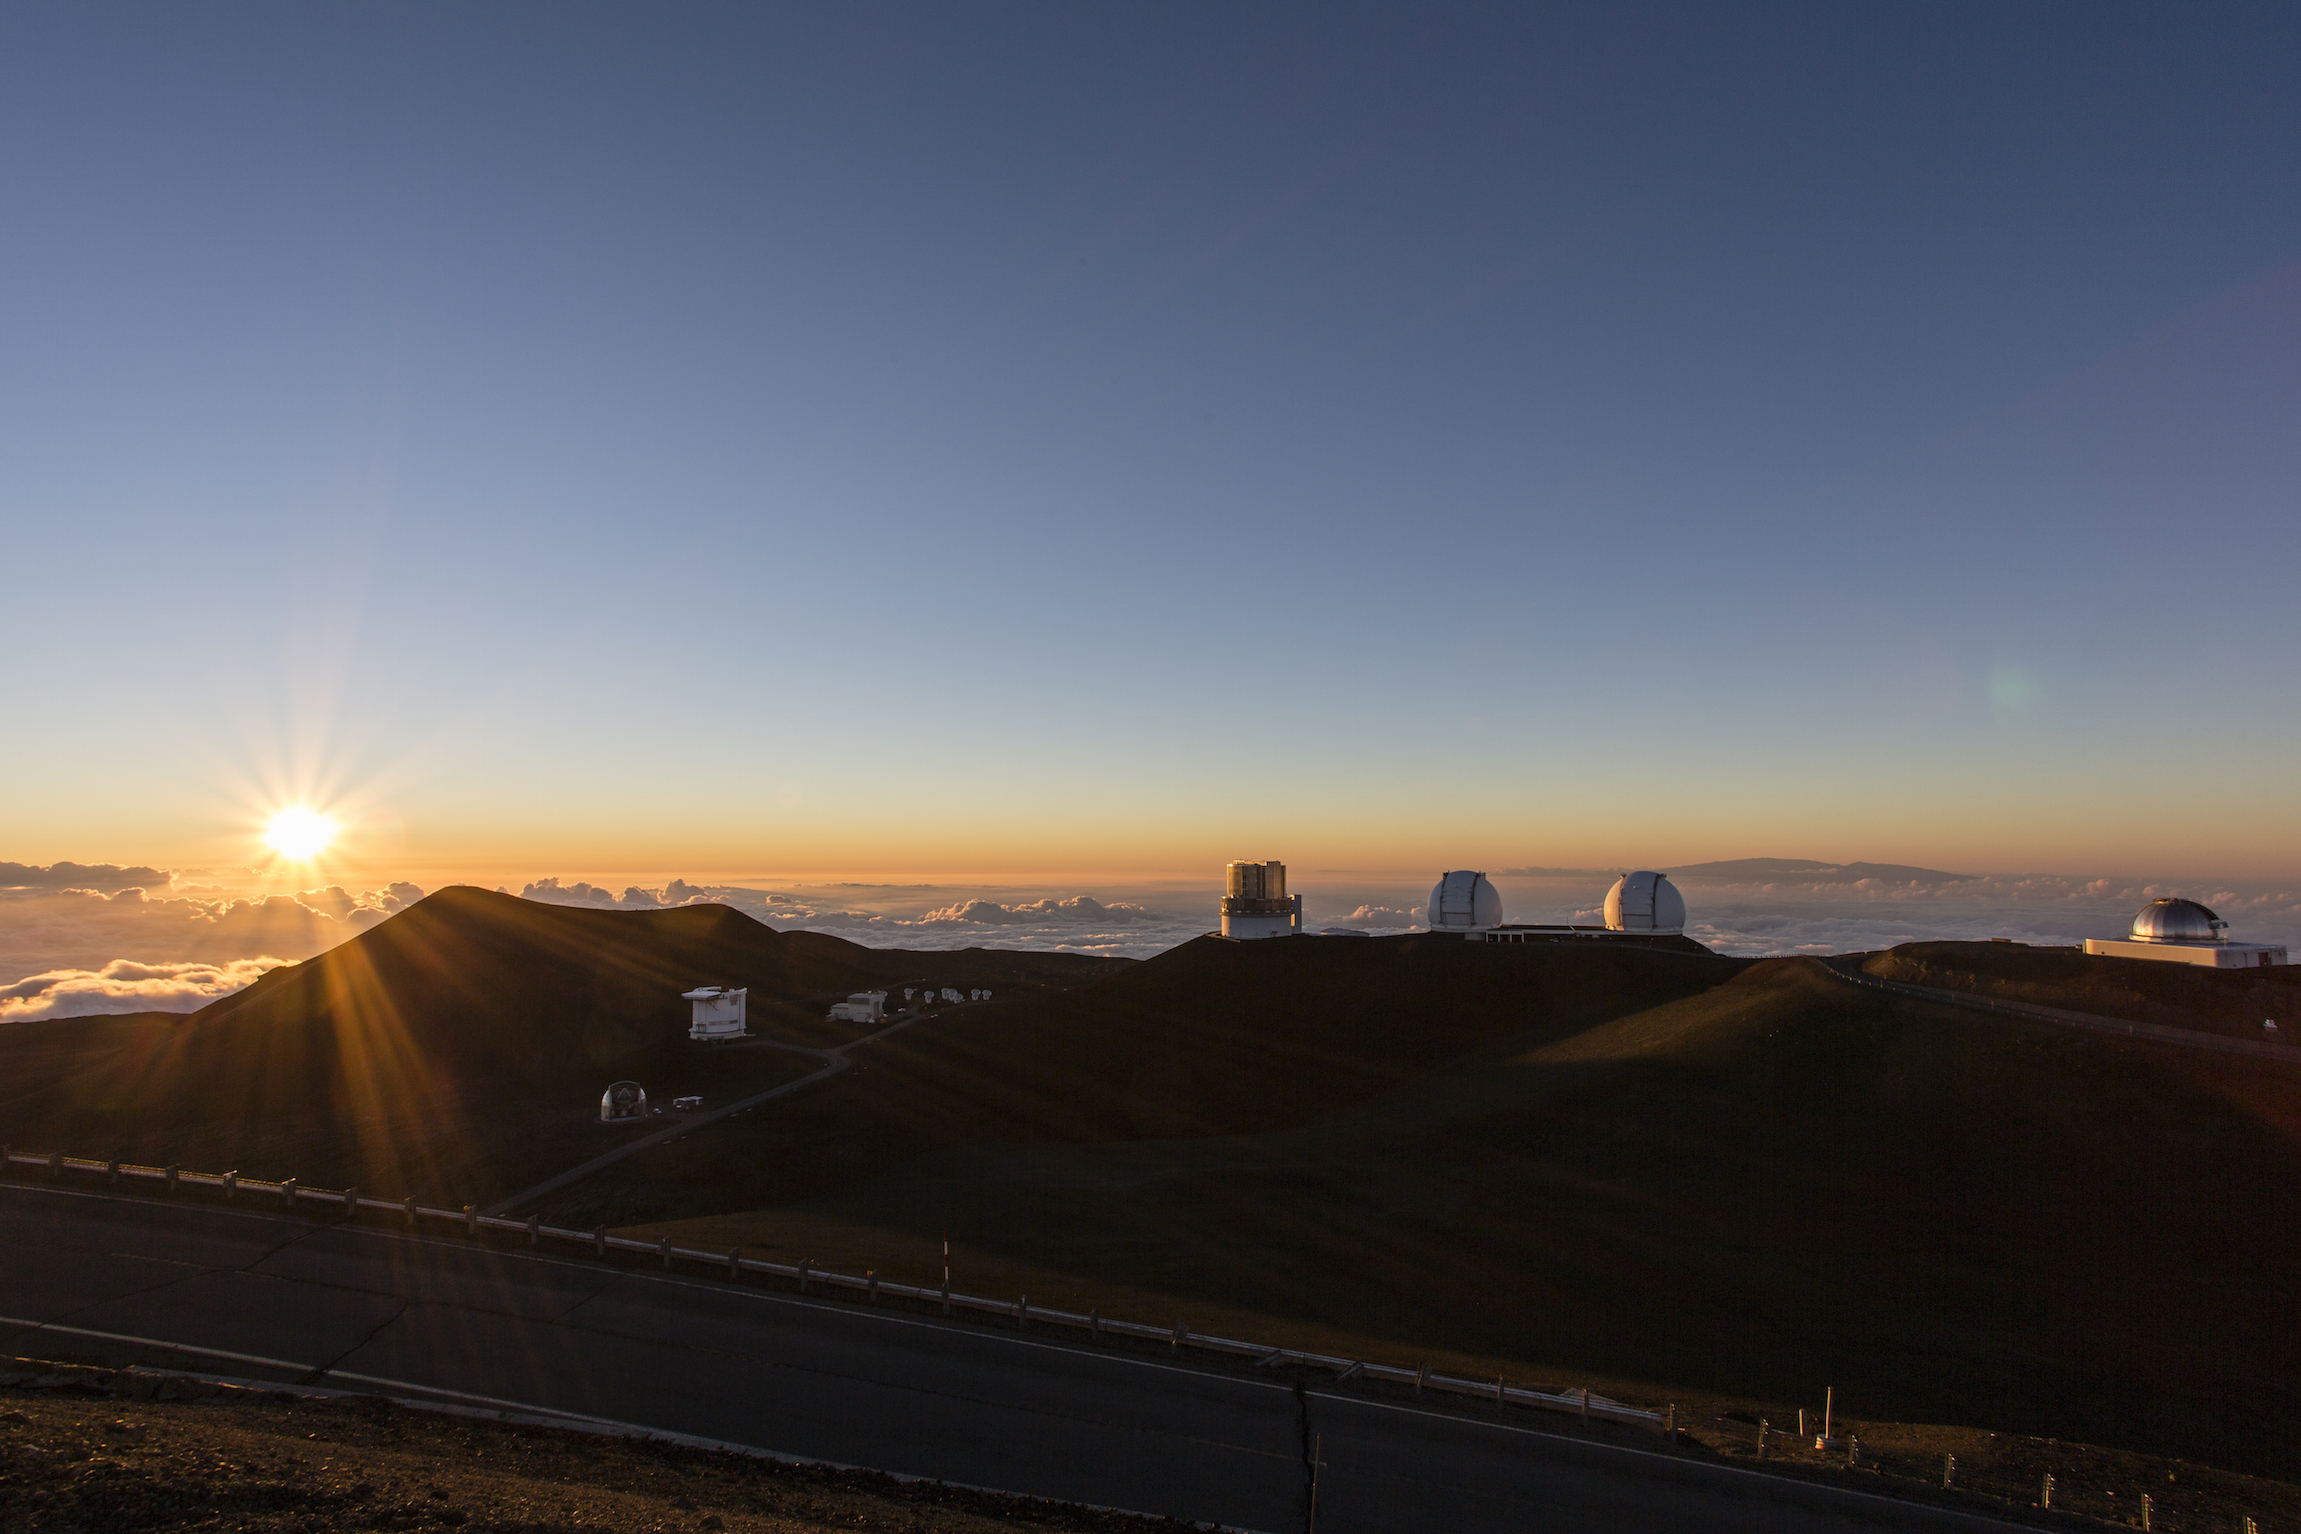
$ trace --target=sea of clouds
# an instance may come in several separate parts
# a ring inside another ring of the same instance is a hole
[[[421,898],[424,889],[403,880],[362,892],[331,886],[282,894],[243,893],[145,868],[58,864],[47,869],[0,865],[0,1022],[148,1010],[191,1011],[254,980],[268,968],[321,953]],[[1858,952],[1923,940],[2004,938],[2045,945],[2122,935],[2138,906],[2161,894],[2201,899],[2231,922],[2233,938],[2301,947],[2301,882],[1997,876],[1840,882],[1680,880],[1689,907],[1688,934],[1721,953],[1749,956]],[[1181,881],[1107,886],[1089,895],[1056,888],[960,885],[694,883],[682,878],[619,889],[553,876],[499,888],[536,902],[638,912],[704,903],[729,905],[774,928],[823,931],[876,947],[951,949],[980,946],[1146,958],[1217,927],[1218,886]],[[1299,869],[1289,880],[1305,898],[1306,930],[1389,935],[1422,928],[1427,882]],[[1558,871],[1496,876],[1510,922],[1596,924],[1610,876]]]
[[[44,869],[0,862],[0,1022],[138,1011],[191,1011],[252,982],[266,969],[320,953],[421,898],[424,890],[403,881],[356,893],[335,885],[287,894],[252,894],[186,882],[152,868],[59,864]]]

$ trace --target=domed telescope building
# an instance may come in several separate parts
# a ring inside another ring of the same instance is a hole
[[[1499,892],[1483,872],[1461,870],[1445,872],[1431,891],[1426,911],[1427,927],[1433,932],[1469,932],[1501,927],[1503,923],[1503,907]]]
[[[1664,875],[1650,871],[1637,871],[1624,874],[1608,891],[1603,906],[1606,927],[1614,932],[1682,934],[1686,918],[1685,899]]]
[[[2087,939],[2083,950],[2090,955],[2180,963],[2220,969],[2275,966],[2289,963],[2286,946],[2234,943],[2226,939],[2228,924],[2200,902],[2163,896],[2150,902],[2135,915],[2126,940]]]
[[[1290,898],[1286,893],[1285,866],[1279,862],[1232,862],[1227,868],[1225,896],[1221,904],[1221,936],[1238,939],[1266,938],[1299,934],[1302,929],[1302,900],[1299,894]]]
[[[1514,943],[1575,940],[1618,940],[1682,935],[1687,916],[1684,898],[1666,876],[1648,869],[1624,873],[1607,892],[1603,904],[1605,925],[1503,925],[1500,898],[1483,874],[1447,873],[1432,892],[1428,923],[1433,932],[1460,931],[1472,942]]]

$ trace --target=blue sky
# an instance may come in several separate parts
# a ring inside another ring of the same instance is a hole
[[[22,6],[0,14],[0,555],[12,572],[0,857],[135,861],[229,859],[273,803],[315,798],[361,826],[371,862],[657,869],[1182,869],[1241,855],[1398,868],[1817,855],[1992,869],[2301,872],[2292,572],[2301,395],[2301,15],[2289,7],[1993,5],[1759,7]]]

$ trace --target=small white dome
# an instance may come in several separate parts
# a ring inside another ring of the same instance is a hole
[[[1663,874],[1642,870],[1624,874],[1607,893],[1604,904],[1605,926],[1614,931],[1682,933],[1686,917],[1685,899]]]
[[[2200,903],[2186,899],[2161,897],[2153,901],[2135,916],[2130,929],[2132,938],[2139,941],[2161,943],[2216,943],[2225,941],[2226,923],[2211,910]]]
[[[1498,926],[1504,921],[1500,894],[1482,871],[1450,871],[1443,875],[1430,894],[1427,910],[1427,926],[1434,931],[1465,931]]]

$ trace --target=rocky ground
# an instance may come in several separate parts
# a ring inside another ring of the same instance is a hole
[[[992,1534],[996,1531],[1156,1531],[1183,1527],[1169,1522],[912,1482],[873,1473],[788,1465],[735,1454],[411,1410],[359,1398],[322,1398],[22,1360],[0,1360],[0,1531],[102,1534],[163,1529],[254,1531],[448,1530],[533,1534],[578,1530],[798,1533],[831,1529],[933,1534]]]

